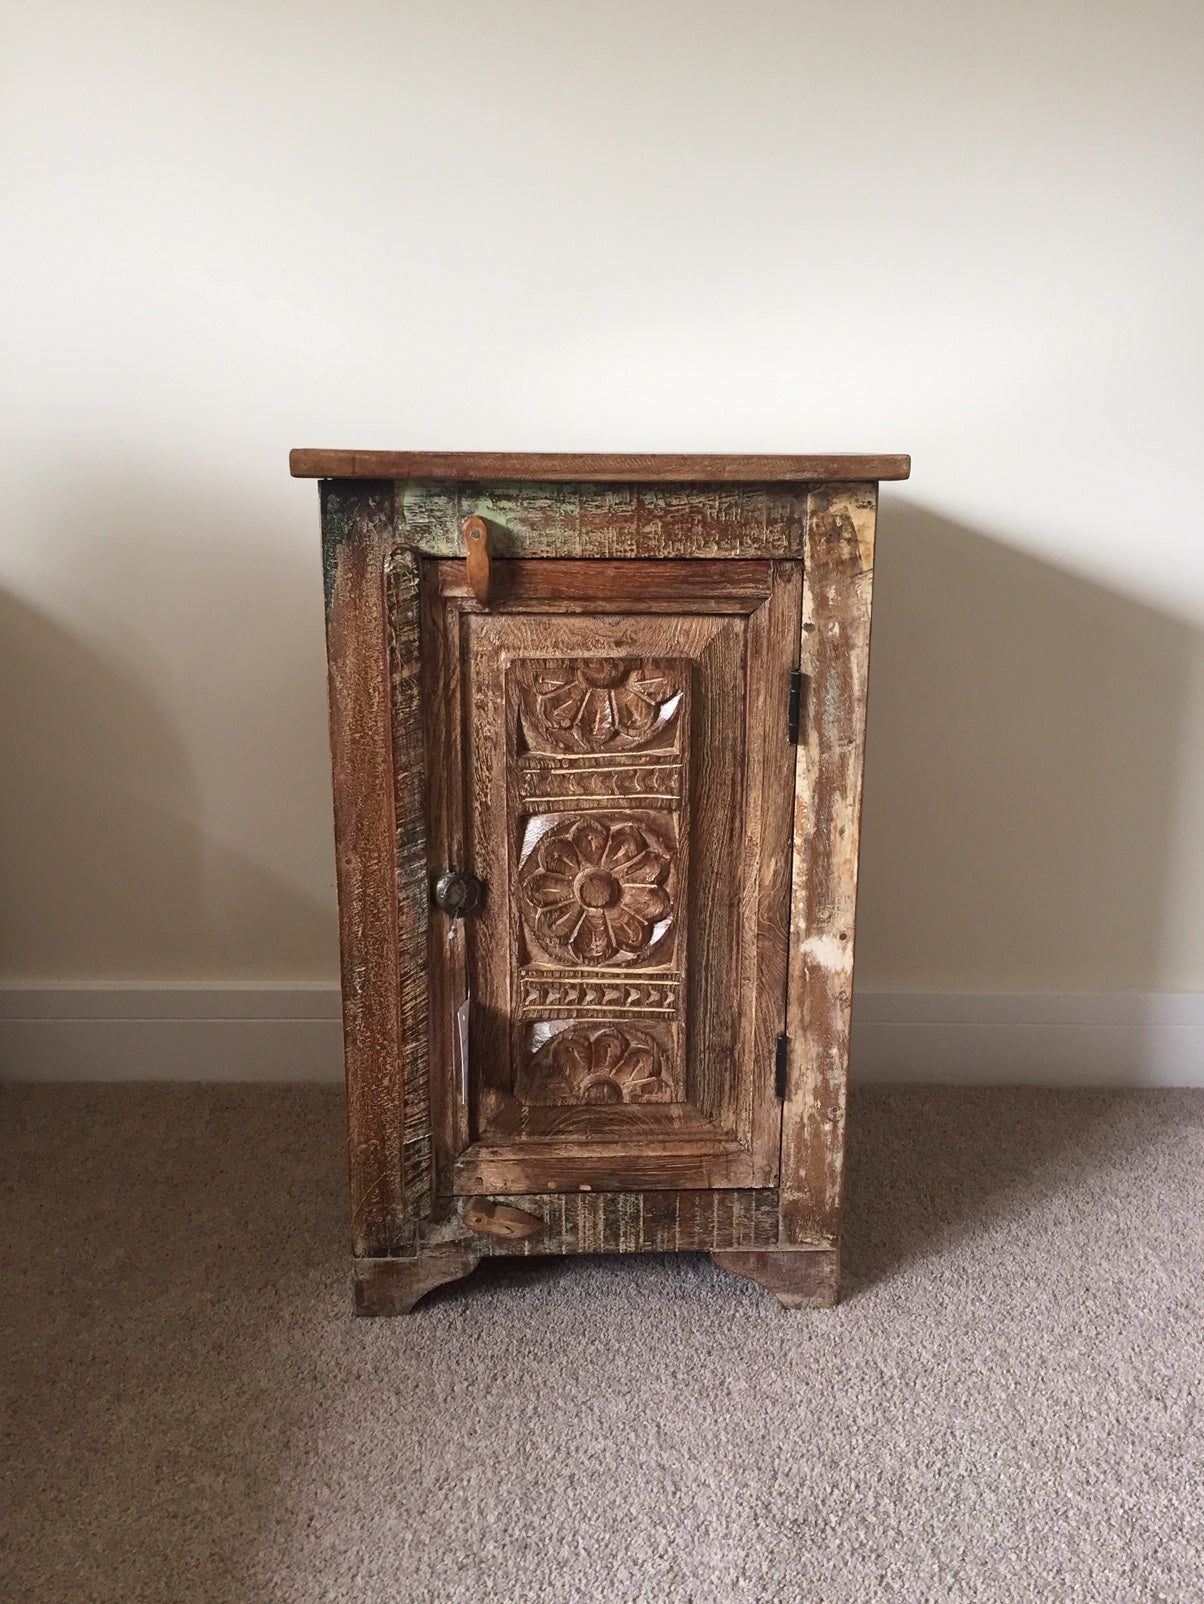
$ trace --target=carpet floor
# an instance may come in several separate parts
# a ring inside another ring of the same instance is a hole
[[[695,1256],[497,1262],[434,1294],[407,1320],[354,1321],[349,1312],[340,1098],[328,1087],[12,1086],[0,1094],[2,1138],[0,1594],[7,1604],[412,1604],[768,1604],[1199,1602],[1204,1599],[1204,1093],[889,1088],[860,1090],[852,1101],[844,1301],[836,1310],[785,1314],[769,1294]]]

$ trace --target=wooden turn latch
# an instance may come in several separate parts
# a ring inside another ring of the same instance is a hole
[[[544,1220],[522,1209],[482,1197],[474,1197],[464,1205],[462,1213],[463,1222],[471,1231],[507,1239],[521,1239],[535,1235],[544,1229]]]
[[[488,526],[483,518],[473,515],[464,520],[462,530],[466,548],[466,565],[468,582],[474,597],[481,606],[488,606],[491,566],[488,544],[489,537]]]

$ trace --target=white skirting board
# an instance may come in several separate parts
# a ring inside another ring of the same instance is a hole
[[[211,986],[106,984],[86,987],[0,987],[0,1081],[194,1081],[269,1082],[338,1081],[342,1076],[341,998],[337,986],[264,984]]]
[[[0,987],[0,1079],[11,1081],[339,1081],[343,1070],[338,988],[328,985],[106,985]],[[862,1082],[1111,1086],[1204,1086],[1204,994],[892,994],[860,992],[854,1006],[852,1076]]]
[[[1062,1086],[1204,1086],[1204,993],[858,994],[855,1001],[851,1057],[851,1077],[860,1081],[999,1085],[1020,1084]]]

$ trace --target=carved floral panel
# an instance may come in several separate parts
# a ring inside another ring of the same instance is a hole
[[[682,960],[679,902],[685,895],[685,828],[692,658],[627,655],[610,657],[514,658],[507,664],[508,757],[515,770],[510,791],[520,937],[514,955],[515,999],[522,1025],[513,1032],[514,1092],[520,1101],[546,1105],[677,1101],[684,1047]]]
[[[608,656],[590,659],[528,660],[519,667],[519,722],[527,751],[600,754],[660,748],[672,746],[681,714],[684,687],[678,661]]]
[[[520,1071],[514,1092],[521,1101],[534,1104],[606,1105],[673,1102],[674,1089],[666,1074],[663,1049],[655,1034],[623,1023],[588,1021],[557,1029],[531,1054]]]
[[[571,813],[532,818],[527,824],[528,849],[519,866],[519,884],[523,921],[539,950],[555,963],[595,966],[622,965],[663,955],[663,943],[673,924],[676,881],[672,816],[647,813],[634,816]]]

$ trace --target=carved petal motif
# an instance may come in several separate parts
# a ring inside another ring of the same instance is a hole
[[[589,1024],[572,1026],[551,1037],[527,1062],[514,1092],[521,1101],[538,1104],[605,1105],[672,1101],[672,1086],[660,1076],[661,1048],[651,1035],[626,1026]]]
[[[526,914],[540,943],[553,955],[569,962],[603,964],[640,954],[652,943],[655,925],[671,917],[672,900],[667,886],[674,854],[644,826],[628,819],[610,823],[590,815],[570,815],[544,833],[520,870],[519,881]]]
[[[542,745],[566,751],[636,750],[667,725],[677,713],[676,705],[670,706],[680,689],[668,674],[639,659],[613,658],[569,661],[549,666],[523,694],[524,721]]]

